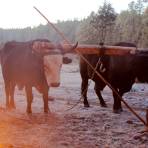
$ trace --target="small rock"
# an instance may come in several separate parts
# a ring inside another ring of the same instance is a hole
[[[139,135],[135,135],[133,138],[136,140],[142,140],[142,139],[141,135],[137,134]]]
[[[107,144],[103,146],[105,147],[103,148],[110,148],[108,144]]]
[[[131,124],[133,124],[133,121],[131,120],[127,120],[126,123]]]

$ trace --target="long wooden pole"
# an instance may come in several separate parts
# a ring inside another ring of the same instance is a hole
[[[108,55],[120,55],[122,56],[131,54],[133,55],[137,53],[139,51],[134,47],[126,47],[116,46],[112,46],[102,45],[104,46],[96,45],[92,45],[86,44],[88,45],[79,44],[76,49],[82,54],[95,54],[99,55],[102,54],[102,50],[103,52],[103,54]],[[68,44],[62,44],[63,48],[66,48],[70,45]]]
[[[48,20],[46,16],[42,13],[41,12],[41,11],[34,6],[33,8],[47,21],[49,26],[51,25],[58,34],[60,34],[60,35],[67,43],[68,45],[70,43],[67,39],[59,29],[58,30],[56,26],[55,28],[55,25]]]
[[[111,85],[111,84],[104,79],[104,77],[102,77],[102,75],[97,71],[95,69],[88,61],[76,48],[75,50],[80,56],[90,67],[102,80],[107,86],[108,84],[108,86],[117,96],[125,105],[141,122],[146,126],[147,126],[147,124],[133,109],[126,103],[127,102],[123,100],[123,99],[118,93]],[[51,26],[56,30],[54,31],[57,31],[60,35],[67,43],[67,44],[71,44],[66,38],[63,34],[63,33],[60,32],[59,29],[56,28],[44,15],[35,7],[34,7],[41,15],[42,16],[47,20],[48,24],[52,24]]]

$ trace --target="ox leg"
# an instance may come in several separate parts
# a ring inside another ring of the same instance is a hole
[[[44,112],[47,113],[49,112],[48,101],[48,90],[50,89],[46,88],[43,93],[43,97],[44,105]]]
[[[48,113],[49,112],[48,101],[49,100],[48,95],[49,88],[50,87],[46,86],[46,82],[44,85],[43,83],[43,88],[42,92],[43,94],[44,108],[44,113]]]
[[[88,82],[88,79],[82,79],[81,90],[81,96],[84,100],[83,99],[84,107],[89,107],[89,104],[87,98]]]
[[[100,101],[100,105],[103,107],[107,107],[107,106],[101,94],[100,90],[101,90],[99,86],[98,86],[96,83],[94,88],[97,95]]]
[[[25,88],[27,99],[27,107],[26,112],[28,113],[32,113],[31,104],[32,104],[33,96],[32,91],[32,87],[30,86],[26,86]]]
[[[9,103],[11,109],[12,108],[16,108],[15,105],[14,101],[14,97],[15,85],[13,84],[11,84],[10,89],[10,105]]]
[[[9,106],[9,102],[10,90],[10,84],[5,82],[5,88],[6,100],[6,107],[8,110]]]
[[[114,101],[113,110],[114,113],[118,113],[122,112],[121,100],[119,99],[117,95],[113,92]],[[123,93],[119,92],[119,94],[122,98]]]

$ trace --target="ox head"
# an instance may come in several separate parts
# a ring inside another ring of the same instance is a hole
[[[44,70],[46,78],[48,85],[49,86],[54,87],[58,87],[60,84],[60,73],[63,62],[64,64],[68,64],[72,62],[72,60],[67,57],[64,57],[64,54],[71,51],[72,50],[77,47],[77,44],[73,46],[71,46],[64,48],[62,45],[58,44],[54,44],[47,40],[34,40],[32,46],[33,52],[35,52],[42,55],[43,56]]]
[[[141,50],[137,51],[137,53],[135,59],[135,64],[134,62],[135,68],[135,73],[138,81],[144,83],[148,83],[148,50],[145,50],[141,51],[143,50],[139,51]]]

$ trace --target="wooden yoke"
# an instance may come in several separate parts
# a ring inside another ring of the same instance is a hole
[[[113,46],[109,46],[103,45],[105,46],[93,45],[87,45],[79,44],[76,49],[78,51],[82,54],[98,54],[98,55],[102,53],[103,50],[103,54],[108,55],[123,55],[132,54],[136,54],[138,50],[136,49],[138,48],[133,47],[129,47]],[[72,45],[66,44],[62,44],[60,45],[64,48],[67,48]]]

